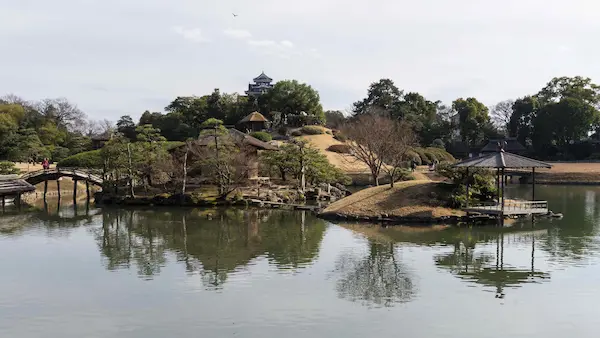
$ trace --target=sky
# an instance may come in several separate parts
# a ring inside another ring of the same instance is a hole
[[[217,88],[224,92],[243,92],[251,80],[263,71],[275,80],[294,79],[310,84],[319,92],[324,109],[349,109],[352,103],[365,97],[369,84],[383,78],[391,78],[401,90],[421,92],[428,99],[449,103],[458,97],[475,97],[487,105],[536,92],[555,76],[586,76],[600,82],[600,2],[588,0],[485,0],[312,0],[294,1],[272,0],[0,0],[0,95],[13,94],[32,100],[63,96],[76,104],[92,118],[115,120],[126,113],[138,118],[144,110],[160,111],[177,96],[204,95]]]

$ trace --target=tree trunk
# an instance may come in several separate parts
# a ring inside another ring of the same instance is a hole
[[[280,167],[279,170],[280,170],[280,174],[282,178],[282,179],[285,183],[286,180],[287,182],[286,173],[284,169],[285,168]]]
[[[375,186],[378,186],[379,184],[378,175],[379,177],[378,173],[373,170],[371,170],[371,173],[373,181]]]
[[[131,150],[130,143],[127,143],[128,157],[129,166],[128,175],[128,182],[130,191],[129,191],[131,198],[135,198],[134,188],[133,185],[133,171],[132,167]]]
[[[190,147],[186,146],[186,151],[184,155],[183,172],[183,180],[181,194],[182,192],[182,200],[186,191],[187,171],[187,162],[189,150],[189,148]]]

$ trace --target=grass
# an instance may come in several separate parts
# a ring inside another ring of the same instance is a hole
[[[347,215],[374,217],[383,214],[387,214],[391,216],[408,217],[439,217],[446,216],[463,215],[462,211],[445,207],[446,202],[443,196],[447,194],[444,183],[427,180],[419,180],[417,181],[409,181],[396,183],[392,189],[389,185],[381,186],[365,189],[332,204],[324,210],[324,213],[337,213]]]

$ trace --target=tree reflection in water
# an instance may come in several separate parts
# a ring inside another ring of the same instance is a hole
[[[256,258],[264,257],[280,270],[296,270],[312,263],[316,257],[325,231],[325,223],[302,212],[290,212],[270,210],[241,210],[237,209],[217,210],[170,211],[122,210],[104,210],[102,228],[96,231],[96,240],[105,259],[107,269],[130,268],[134,263],[141,278],[151,278],[160,273],[161,268],[167,263],[168,253],[175,254],[178,261],[183,263],[188,273],[201,275],[203,284],[207,289],[221,289],[230,274],[246,267]]]
[[[396,252],[394,243],[382,244],[369,240],[369,254],[365,257],[358,257],[351,253],[345,253],[341,255],[336,264],[336,272],[342,276],[337,282],[336,289],[340,298],[346,299],[369,306],[381,306],[388,307],[412,300],[416,293],[416,288],[411,275],[407,269],[401,262]]]

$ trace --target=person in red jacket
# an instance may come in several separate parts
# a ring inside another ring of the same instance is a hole
[[[44,170],[48,170],[49,168],[49,161],[46,157],[42,162],[42,165]]]

